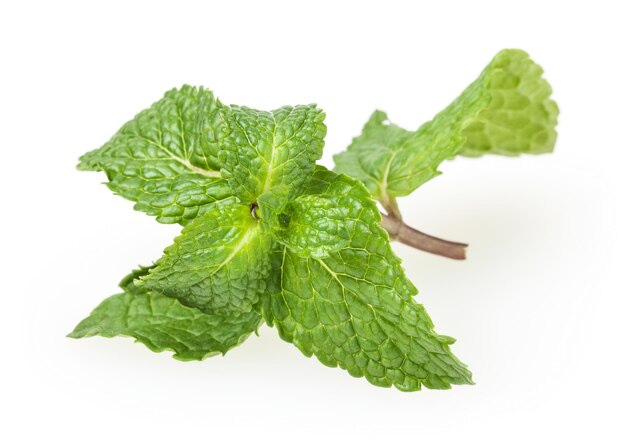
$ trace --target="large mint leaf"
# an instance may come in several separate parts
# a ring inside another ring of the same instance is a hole
[[[177,300],[152,291],[143,290],[133,285],[132,279],[146,270],[144,269],[133,273],[119,284],[126,290],[105,300],[67,336],[80,338],[98,335],[103,337],[126,336],[132,337],[157,353],[166,350],[175,351],[174,358],[181,360],[201,360],[218,353],[222,354],[242,343],[252,332],[256,331],[261,323],[261,316],[254,311],[237,315],[226,314],[220,315],[206,314],[195,308],[185,306]]]
[[[456,155],[473,156],[492,154],[515,156],[523,153],[536,154],[552,151],[555,143],[558,111],[556,103],[550,99],[551,87],[542,77],[542,68],[534,63],[525,52],[518,50],[503,50],[494,58],[477,79],[454,101],[431,121],[426,123],[413,133],[390,123],[385,112],[376,111],[365,126],[361,135],[355,139],[346,151],[335,156],[336,170],[361,180],[378,200],[386,202],[388,197],[404,196],[409,194],[421,185],[439,174],[438,168],[441,162]]]
[[[173,245],[165,249],[164,254],[147,276],[141,277],[140,284],[148,289],[159,291],[168,296],[177,298],[185,305],[197,308],[208,313],[249,313],[258,301],[261,293],[265,292],[272,243],[271,234],[262,231],[259,221],[252,215],[250,206],[239,202],[235,197],[208,207],[204,214],[184,227],[180,236],[176,238]]]
[[[312,105],[307,106],[285,107],[269,112],[260,111],[244,107],[232,106],[225,111],[229,130],[229,134],[219,152],[223,177],[227,179],[236,195],[244,202],[255,203],[259,196],[279,185],[289,186],[294,196],[315,166],[315,161],[321,158],[326,128],[323,122],[325,116],[324,112]]]
[[[433,330],[433,325],[423,306],[412,300],[417,291],[406,277],[399,260],[391,250],[387,234],[379,225],[380,215],[369,194],[360,183],[348,177],[319,168],[307,185],[303,194],[347,198],[345,223],[349,238],[349,245],[323,258],[304,257],[284,246],[276,251],[273,258],[273,276],[270,286],[271,295],[264,302],[263,310],[266,321],[277,328],[282,338],[293,343],[307,356],[315,355],[324,365],[341,367],[355,377],[364,377],[377,386],[393,386],[406,391],[421,389],[421,385],[431,388],[449,388],[451,384],[471,384],[471,373],[450,351],[449,346],[454,339],[436,334]]]
[[[134,208],[156,217],[158,221],[165,223],[185,223],[204,212],[208,205],[230,195],[228,184],[220,178],[220,165],[217,159],[218,145],[226,131],[222,114],[223,107],[210,90],[186,86],[167,92],[163,98],[128,122],[103,146],[82,156],[78,167],[83,170],[104,171],[109,179],[108,187],[116,193],[137,203]]]

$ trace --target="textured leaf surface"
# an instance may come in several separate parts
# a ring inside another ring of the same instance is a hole
[[[295,195],[315,166],[315,161],[321,158],[326,128],[323,122],[325,116],[324,112],[312,105],[307,106],[285,107],[269,112],[259,111],[245,107],[231,106],[225,113],[229,129],[229,133],[219,154],[222,165],[223,178],[227,179],[236,195],[245,202],[251,203],[256,201],[259,196],[278,185],[289,186]]]
[[[259,299],[260,294],[265,291],[272,243],[271,235],[261,231],[259,221],[252,216],[250,206],[233,199],[211,205],[205,213],[183,228],[182,233],[175,241],[173,245],[165,249],[163,256],[149,274],[141,279],[142,285],[148,289],[156,290],[168,296],[177,298],[185,305],[197,308],[208,313],[231,313],[250,312]]]
[[[275,236],[282,226],[281,221],[284,221],[286,209],[290,201],[290,190],[288,186],[277,186],[259,196],[255,213],[260,219],[260,224],[262,227],[263,231],[271,233]]]
[[[422,305],[416,303],[412,298],[418,292],[406,277],[399,260],[391,251],[387,234],[378,224],[380,215],[368,192],[356,181],[319,168],[308,184],[304,195],[339,195],[350,203],[345,223],[349,236],[349,246],[321,259],[301,256],[285,247],[276,251],[273,259],[274,277],[270,284],[271,297],[264,301],[264,311],[266,322],[277,327],[282,338],[293,343],[307,356],[315,355],[324,365],[341,367],[354,376],[363,377],[377,386],[394,386],[401,390],[417,390],[423,385],[430,388],[449,388],[451,384],[471,384],[471,375],[464,365],[451,353],[448,346],[455,340],[446,336],[437,335],[433,330],[433,325]]]
[[[349,215],[349,211],[353,201],[351,198],[315,194],[301,196],[291,203],[287,211],[289,220],[285,227],[277,232],[279,240],[295,252],[302,256],[319,258],[327,256],[331,253],[347,246],[350,242],[348,228],[345,222]]]
[[[106,299],[67,336],[80,338],[98,335],[103,337],[126,336],[132,337],[157,353],[166,350],[175,351],[174,358],[181,360],[201,360],[215,354],[224,353],[242,343],[252,332],[256,331],[261,323],[261,316],[255,311],[238,315],[212,315],[206,314],[197,309],[185,306],[177,300],[152,291],[145,291],[133,285],[132,280],[138,273],[134,273],[122,281],[121,286],[126,286],[126,291]]]
[[[454,101],[431,121],[426,123],[413,133],[388,122],[385,112],[376,111],[365,126],[361,135],[355,139],[346,151],[335,156],[336,170],[361,180],[378,200],[385,201],[388,196],[406,196],[421,185],[439,174],[438,167],[445,159],[458,155],[471,156],[494,154],[513,156],[524,153],[537,154],[552,151],[555,143],[558,109],[555,102],[550,99],[551,87],[542,77],[543,70],[530,59],[525,52],[518,50],[504,50],[497,55],[476,80]]]
[[[219,178],[219,163],[217,159],[218,144],[225,132],[225,125],[222,116],[223,107],[208,89],[185,86],[179,90],[175,89],[167,92],[163,98],[128,122],[103,146],[82,156],[78,167],[83,170],[104,171],[109,179],[108,185],[115,193],[136,202],[135,209],[157,217],[158,221],[165,223],[186,223],[205,211],[207,205],[231,195],[228,183]]]

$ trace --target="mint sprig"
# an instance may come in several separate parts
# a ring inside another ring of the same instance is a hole
[[[375,111],[363,129],[362,134],[355,138],[347,150],[334,156],[335,171],[347,174],[362,181],[387,212],[383,219],[383,224],[393,238],[419,249],[457,259],[465,258],[465,244],[449,242],[420,232],[404,224],[395,198],[405,196],[440,174],[439,166],[443,161],[457,156],[476,157],[489,154],[513,156],[551,152],[555,144],[558,107],[550,97],[552,92],[550,85],[542,78],[543,70],[522,50],[504,50],[497,54],[476,80],[453,102],[431,120],[414,131],[408,131],[390,122],[383,111]]]
[[[555,102],[550,99],[551,87],[541,76],[544,71],[531,60],[525,52],[518,50],[504,50],[498,54],[473,83],[445,109],[415,131],[408,131],[388,121],[387,114],[376,110],[366,124],[361,135],[354,140],[347,150],[334,156],[336,165],[335,171],[345,173],[362,181],[377,200],[406,196],[423,184],[440,174],[438,167],[445,160],[459,155],[473,157],[488,154],[515,156],[526,153],[537,154],[552,151],[556,140],[555,128],[558,110]]]
[[[394,198],[408,194],[436,175],[441,161],[459,155],[542,153],[553,150],[557,110],[540,70],[522,51],[504,50],[456,101],[417,131],[408,131],[388,122],[386,114],[377,110],[347,151],[336,156],[336,173],[315,164],[322,154],[326,129],[323,111],[313,105],[283,107],[269,112],[222,104],[208,89],[186,86],[166,92],[165,97],[129,121],[105,145],[81,157],[79,169],[106,172],[112,191],[135,202],[135,208],[156,217],[159,222],[181,224],[182,232],[153,266],[136,270],[121,282],[122,292],[107,299],[68,336],[79,338],[96,335],[133,337],[155,351],[172,350],[178,360],[198,360],[227,351],[241,343],[264,322],[276,328],[283,339],[294,344],[306,356],[314,355],[325,365],[339,367],[378,386],[393,386],[404,391],[448,388],[453,384],[472,384],[471,373],[449,350],[455,339],[437,334],[425,308],[413,300],[417,292],[389,245],[390,237],[428,251],[456,258],[464,257],[464,245],[437,240],[405,225]],[[376,200],[388,213],[380,214]]]

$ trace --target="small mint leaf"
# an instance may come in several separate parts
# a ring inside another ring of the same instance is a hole
[[[290,190],[288,186],[283,185],[279,185],[260,195],[257,200],[256,204],[257,208],[256,213],[265,232],[275,233],[281,228],[281,221],[285,215],[285,210],[289,202]]]
[[[304,195],[295,199],[291,204],[286,215],[289,219],[285,226],[276,232],[279,241],[300,255],[305,257],[322,258],[348,245],[350,241],[350,229],[353,225],[350,221],[347,210],[352,205],[349,198],[330,195]]]

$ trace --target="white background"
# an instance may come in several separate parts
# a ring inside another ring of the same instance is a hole
[[[618,2],[391,2],[218,2],[3,2],[0,8],[0,119],[2,248],[0,446],[9,447],[264,446],[478,446],[624,446],[625,352],[623,331],[626,314],[624,286],[626,160],[624,18]],[[455,353],[471,367],[477,385],[408,394],[379,388],[303,356],[268,327],[223,358],[183,364],[124,338],[73,340],[63,337],[103,299],[117,291],[116,282],[135,266],[155,259],[179,230],[132,210],[132,203],[110,194],[101,173],[81,173],[73,169],[79,155],[104,143],[127,119],[159,98],[166,89],[186,83],[206,85],[225,101],[264,109],[289,104],[316,102],[327,111],[328,134],[324,164],[332,166],[331,155],[345,148],[375,108],[385,109],[398,124],[415,128],[445,106],[473,80],[499,49],[524,48],[544,68],[562,112],[556,153],[539,157],[463,159],[443,164],[444,174],[399,203],[410,222],[424,231],[471,243],[467,262],[456,262],[395,246],[441,334],[456,336]]]

